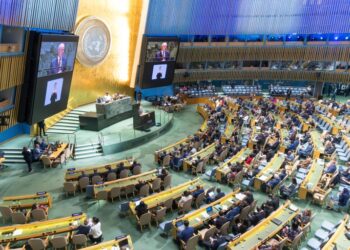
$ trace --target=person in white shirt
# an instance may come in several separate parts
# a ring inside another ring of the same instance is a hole
[[[107,103],[111,101],[112,99],[111,94],[110,96],[108,92],[107,91],[104,97],[104,101]]]
[[[193,198],[191,194],[187,191],[185,191],[182,196],[178,203],[178,207],[181,208],[182,208],[185,202],[189,200],[192,200]]]
[[[89,237],[92,243],[95,244],[101,243],[102,239],[102,235],[101,224],[98,218],[94,217],[92,219],[92,223],[91,228],[89,233]]]

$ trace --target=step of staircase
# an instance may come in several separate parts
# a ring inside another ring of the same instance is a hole
[[[25,163],[24,159],[23,158],[21,159],[10,159],[6,158],[4,162],[5,166],[7,164],[21,164]]]
[[[67,131],[54,129],[50,129],[45,133],[50,134],[72,134],[76,131]]]
[[[82,146],[77,147],[75,148],[75,152],[80,152],[91,149],[100,149],[101,151],[102,147],[100,144],[95,144],[97,145],[87,145],[82,147]]]
[[[52,127],[60,126],[58,127],[70,127],[76,129],[77,127],[77,123],[73,123],[61,122],[61,121],[57,123]]]
[[[103,153],[90,153],[90,154],[75,156],[75,160],[90,158],[99,156],[103,156]]]
[[[79,156],[83,155],[87,155],[95,153],[102,153],[102,148],[98,149],[92,149],[81,151],[75,151],[75,155],[76,157]]]

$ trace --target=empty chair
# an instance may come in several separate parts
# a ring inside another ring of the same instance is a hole
[[[157,192],[160,191],[161,185],[161,179],[159,178],[155,178],[157,179],[153,180],[152,184],[152,188],[153,192]]]
[[[102,200],[106,200],[107,202],[108,198],[108,191],[104,190],[101,190],[103,191],[99,191],[96,195],[96,199],[99,201]]]
[[[92,184],[95,185],[95,184],[103,182],[103,180],[101,176],[97,175],[96,175],[92,177]]]
[[[48,167],[52,168],[52,164],[53,166],[52,162],[48,156],[42,156],[41,159],[42,163],[44,168]]]
[[[132,171],[133,175],[136,175],[141,174],[141,167],[142,166],[138,165],[134,167]]]
[[[240,214],[239,219],[241,221],[245,220],[247,217],[249,213],[251,208],[250,206],[247,206],[243,208]]]
[[[110,197],[112,201],[113,202],[115,198],[118,198],[120,201],[121,197],[121,188],[119,187],[113,187],[110,191]]]
[[[300,232],[294,239],[291,243],[291,248],[294,249],[298,249],[299,245],[300,245],[301,239],[303,235],[303,232]],[[284,249],[280,247],[281,243],[279,245],[280,248],[278,249]],[[285,242],[284,244],[286,244]]]
[[[120,172],[119,177],[120,179],[125,178],[127,178],[129,175],[129,170],[127,169],[125,169]]]
[[[79,182],[79,187],[81,192],[86,189],[86,188],[89,184],[89,178],[87,177],[83,177],[81,178],[80,178],[78,182]]]
[[[68,194],[72,193],[75,197],[76,188],[76,184],[73,182],[65,182],[64,185],[64,191],[67,197],[68,195]]]
[[[40,221],[47,220],[47,216],[44,210],[42,209],[35,209],[31,211],[31,216],[33,221]]]
[[[147,226],[151,227],[151,222],[152,214],[149,212],[146,213],[141,215],[139,219],[138,217],[138,223],[140,227],[142,233],[143,229],[143,226]]]
[[[203,191],[202,194],[201,192],[195,200],[195,204],[196,208],[199,208],[203,202],[205,198],[205,195]]]
[[[192,250],[196,249],[196,247],[198,243],[199,239],[199,235],[195,235],[191,237],[187,242],[181,241],[181,245],[183,250]]]
[[[203,169],[204,163],[202,160],[201,162],[199,162],[197,166],[194,168],[192,168],[192,174],[193,174],[197,175],[198,173],[202,174],[203,173]]]
[[[200,231],[199,232],[199,233],[201,240],[206,241],[207,241],[211,238],[209,237],[213,237],[217,231],[217,228],[214,226],[209,227],[211,228],[206,228]]]
[[[170,199],[166,200],[163,205],[164,205],[164,206],[167,210],[171,210],[172,212],[173,200],[171,197]]]
[[[107,177],[107,181],[112,181],[117,179],[117,176],[115,172],[110,172],[112,173],[108,173]]]
[[[141,187],[139,192],[139,196],[143,197],[147,197],[149,195],[150,189],[149,185],[147,184],[146,184]]]
[[[228,221],[222,225],[220,229],[220,231],[219,229],[221,235],[227,235],[229,231],[229,227],[231,222],[229,221]]]
[[[28,221],[27,220],[25,216],[22,212],[13,212],[11,216],[12,220],[12,223],[15,224],[24,224]]]
[[[167,208],[165,207],[162,208],[157,210],[155,215],[152,216],[154,220],[155,221],[157,226],[159,225],[159,221],[160,223],[164,218],[166,214]]]
[[[162,163],[162,167],[168,167],[170,165],[170,161],[171,159],[170,155],[166,155],[163,159]]]
[[[12,213],[13,213],[11,208],[4,206],[0,206],[0,211],[2,215],[3,223],[7,223],[5,222],[9,220],[13,217],[11,217]]]
[[[74,249],[77,249],[77,246],[82,246],[86,247],[87,243],[87,239],[86,235],[82,234],[75,234],[77,235],[73,235],[72,240],[72,244],[74,245]]]
[[[38,238],[32,238],[34,239],[30,239],[29,238],[28,243],[32,250],[42,250],[46,249],[47,245],[48,247],[48,242],[49,241]]]
[[[168,175],[164,178],[163,183],[163,188],[165,189],[169,187],[171,187],[171,175]]]
[[[53,238],[50,240],[51,246],[52,244],[53,249],[63,249],[61,248],[67,249],[68,241],[67,237],[65,236],[58,236]]]
[[[129,194],[130,195],[133,196],[131,197],[135,196],[135,187],[132,183],[131,185],[129,185],[125,187],[125,191],[124,193],[126,197],[127,199]]]

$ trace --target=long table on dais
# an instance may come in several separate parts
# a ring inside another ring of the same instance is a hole
[[[34,205],[32,204],[44,205],[50,207],[52,206],[52,198],[50,194],[46,192],[37,192],[36,194],[17,196],[11,196],[3,197],[3,201],[1,202],[0,206],[5,206],[14,209],[30,208]]]
[[[227,249],[235,249],[250,250],[255,249],[259,246],[264,242],[275,235],[288,223],[294,218],[296,217],[300,210],[289,201],[287,201],[284,205],[279,208],[269,216],[263,220],[257,225],[243,234],[238,238],[230,242]]]
[[[27,224],[15,225],[0,227],[0,243],[14,242],[16,241],[27,240],[33,238],[41,237],[58,234],[69,232],[73,231],[75,227],[83,223],[83,221],[88,217],[83,213],[73,214],[72,216],[68,217],[61,218],[43,221],[35,222]]]
[[[139,183],[139,181],[150,182],[157,178],[157,170],[153,170],[138,175],[134,175],[126,178],[114,180],[113,181],[105,182],[100,184],[92,185],[87,186],[86,192],[86,196],[90,198],[95,197],[96,197],[97,193],[104,190],[110,192],[111,189],[115,187],[125,188],[127,186],[131,185],[135,185]]]

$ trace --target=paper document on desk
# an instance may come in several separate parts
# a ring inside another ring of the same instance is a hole
[[[298,209],[298,207],[294,206],[296,205],[290,204],[289,209],[293,211],[297,211]]]
[[[22,234],[23,232],[23,230],[22,229],[18,229],[13,232],[13,236],[17,236]]]
[[[230,171],[230,168],[228,166],[224,166],[226,167],[223,167],[222,171],[223,169],[223,173],[224,172]]]
[[[260,176],[259,179],[263,181],[266,181],[267,180],[267,176],[263,175],[264,176]]]
[[[204,212],[201,214],[203,218],[204,217],[206,219],[208,219],[210,217],[208,213],[206,212]]]
[[[235,195],[236,198],[241,201],[247,196],[241,193],[239,193]]]

